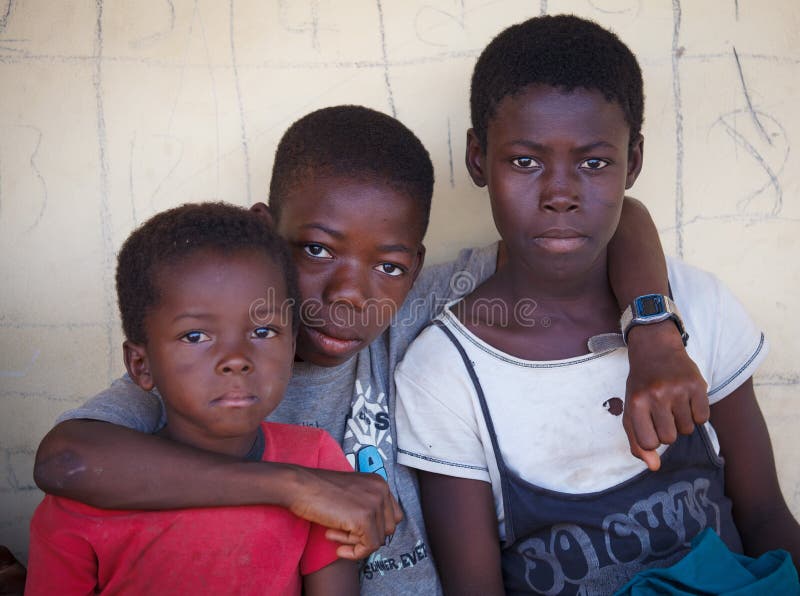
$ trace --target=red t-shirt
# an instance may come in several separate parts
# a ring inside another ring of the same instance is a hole
[[[35,512],[31,524],[31,535],[26,594],[84,594],[99,591],[134,594],[301,594],[301,576],[315,572],[336,560],[336,544],[325,539],[325,528],[296,517],[286,509],[274,506],[256,506],[201,508],[159,511],[102,510],[71,500],[47,495]],[[265,438],[263,461],[290,463],[313,468],[352,471],[340,447],[326,432],[313,428],[262,422]]]

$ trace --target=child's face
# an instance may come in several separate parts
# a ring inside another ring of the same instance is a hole
[[[293,188],[284,200],[277,231],[289,242],[297,269],[303,316],[297,340],[297,355],[302,360],[323,366],[338,366],[367,346],[388,328],[392,317],[404,300],[421,268],[424,256],[419,207],[413,199],[385,184],[344,177],[311,176]]]
[[[638,138],[629,151],[630,131],[621,108],[616,102],[608,102],[600,92],[580,89],[567,93],[551,86],[533,85],[516,95],[503,98],[488,126],[486,153],[482,152],[472,131],[468,136],[467,165],[476,184],[488,186],[495,223],[508,248],[510,257],[524,263],[530,270],[565,276],[584,273],[605,259],[605,248],[615,231],[619,220],[625,190],[634,183],[642,165],[642,139]]]
[[[126,364],[131,375],[142,387],[157,386],[165,401],[169,435],[174,439],[213,451],[241,455],[251,446],[259,424],[281,401],[291,374],[294,346],[285,280],[280,268],[274,261],[256,250],[242,250],[228,254],[204,249],[178,263],[162,267],[156,273],[155,282],[159,292],[159,301],[145,318],[146,346],[125,345]]]

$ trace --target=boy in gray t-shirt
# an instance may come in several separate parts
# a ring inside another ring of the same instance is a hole
[[[157,395],[143,392],[124,377],[80,408],[64,414],[39,448],[35,478],[43,490],[101,507],[154,509],[262,503],[284,506],[301,517],[331,528],[328,536],[340,542],[339,556],[364,560],[361,567],[362,594],[437,594],[440,588],[426,538],[415,474],[396,462],[393,371],[409,343],[445,303],[467,293],[493,273],[502,256],[497,246],[463,251],[455,262],[421,271],[433,183],[433,169],[426,150],[412,132],[392,118],[363,107],[343,106],[319,110],[300,119],[286,132],[277,149],[270,188],[270,207],[255,206],[274,220],[278,232],[290,243],[299,278],[302,318],[297,344],[295,370],[284,400],[269,419],[324,428],[340,443],[355,470],[369,474],[346,474],[265,463],[242,463],[147,436],[163,426],[163,409]],[[708,415],[702,380],[686,355],[675,327],[669,323],[631,334],[630,399],[636,400],[639,417],[627,425],[633,451],[657,467],[651,449],[676,437],[673,411],[689,411],[699,423]],[[626,304],[640,293],[667,292],[665,268],[656,231],[646,212],[637,202],[626,201],[620,229],[609,249],[611,277],[620,304]],[[671,391],[654,391],[656,380],[667,380]],[[635,347],[646,338],[647,350]]]

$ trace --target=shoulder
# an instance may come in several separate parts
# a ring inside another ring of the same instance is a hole
[[[403,359],[398,366],[397,372],[401,374],[410,374],[417,378],[426,371],[448,369],[447,365],[453,362],[459,355],[453,344],[444,330],[439,325],[448,326],[447,318],[441,316],[436,318],[436,323],[432,323],[425,327],[415,340],[410,345]]]
[[[456,259],[448,262],[432,265],[424,268],[414,285],[409,297],[425,297],[434,294],[443,299],[450,300],[452,296],[461,296],[471,291],[495,271],[497,256],[497,242],[483,247],[462,249]]]
[[[272,422],[262,422],[265,439],[265,449],[262,460],[267,461],[292,464],[315,468],[329,469],[347,471],[351,469],[340,446],[326,430],[312,427]]]

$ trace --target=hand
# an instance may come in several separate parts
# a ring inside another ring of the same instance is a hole
[[[300,487],[293,501],[287,507],[297,516],[328,528],[326,538],[341,543],[336,554],[341,558],[352,560],[362,559],[384,545],[386,536],[393,534],[397,525],[403,518],[402,511],[392,495],[386,482],[377,474],[327,471],[319,469],[298,468]]]
[[[709,418],[709,407],[706,383],[696,365],[687,353],[674,323],[668,320],[656,325],[639,326],[632,329],[628,337],[630,371],[627,382],[623,423],[630,445],[632,454],[645,462],[651,471],[660,469],[660,456],[655,450],[661,444],[671,444],[677,440],[678,433],[686,435],[693,433],[696,424],[704,424]]]
[[[18,562],[8,548],[4,546],[0,546],[0,595],[8,595],[21,596],[24,591],[26,574],[26,570],[22,564]]]

